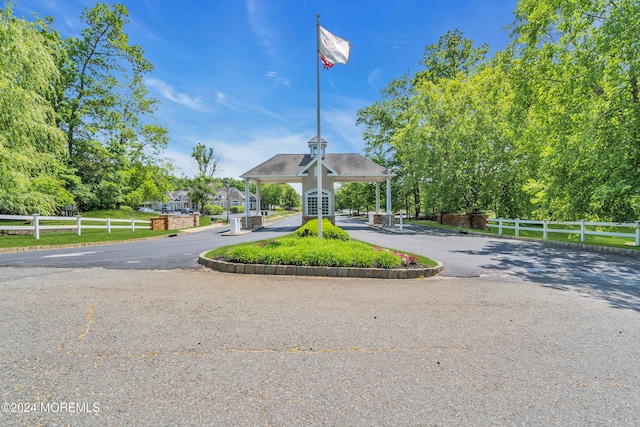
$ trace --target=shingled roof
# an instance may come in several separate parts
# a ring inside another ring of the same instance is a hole
[[[309,154],[279,154],[241,175],[241,178],[250,179],[262,183],[284,183],[301,182],[308,174],[308,170],[316,161],[316,157],[312,158]],[[384,181],[392,175],[387,169],[364,157],[359,154],[353,153],[349,154],[328,154],[322,160],[329,171],[329,175],[336,182],[379,182]]]

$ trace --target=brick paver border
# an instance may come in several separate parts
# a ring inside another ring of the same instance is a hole
[[[220,272],[246,274],[286,275],[307,276],[334,277],[346,277],[392,279],[412,279],[435,276],[445,269],[439,261],[438,266],[434,267],[399,269],[344,267],[297,266],[282,265],[246,264],[229,262],[220,260],[211,259],[204,256],[207,252],[203,252],[198,259],[198,263],[206,267]]]

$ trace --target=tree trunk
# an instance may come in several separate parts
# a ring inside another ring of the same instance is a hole
[[[416,184],[413,191],[414,192],[415,216],[416,219],[420,217],[420,199],[419,188]]]

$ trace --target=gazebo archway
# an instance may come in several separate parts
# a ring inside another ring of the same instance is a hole
[[[248,203],[245,208],[245,227],[250,228],[263,224],[264,220],[260,211],[260,185],[264,183],[302,183],[303,223],[312,218],[317,217],[317,173],[322,172],[323,216],[333,221],[335,217],[334,184],[341,182],[355,182],[376,183],[376,210],[375,219],[378,224],[393,225],[393,218],[391,210],[391,178],[393,174],[385,168],[359,154],[327,154],[325,150],[327,143],[322,139],[322,156],[317,156],[316,136],[307,143],[309,150],[308,154],[279,154],[241,175],[245,182],[245,192],[249,194],[249,181],[256,183],[256,215],[251,217]],[[386,182],[386,214],[380,214],[380,182]]]

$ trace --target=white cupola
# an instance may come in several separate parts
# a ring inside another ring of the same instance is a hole
[[[309,153],[311,158],[315,158],[317,154],[317,136],[314,136],[309,142],[308,140]],[[321,139],[321,158],[325,159],[327,142],[322,138]]]

